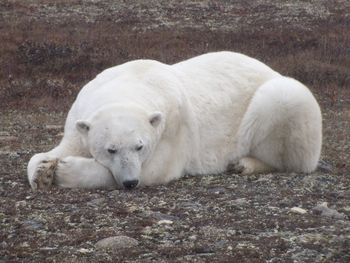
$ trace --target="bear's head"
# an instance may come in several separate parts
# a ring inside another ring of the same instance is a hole
[[[78,120],[75,125],[82,136],[83,142],[89,150],[93,158],[102,165],[109,169],[118,185],[130,189],[135,187],[140,184],[142,166],[151,156],[158,142],[164,121],[162,113],[158,112],[149,113],[137,107],[114,106],[112,107],[107,107],[101,110],[88,120]]]

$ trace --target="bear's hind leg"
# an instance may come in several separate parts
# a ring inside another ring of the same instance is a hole
[[[316,168],[320,154],[322,141],[322,118],[320,110],[316,100],[308,89],[300,83],[295,80],[284,77],[280,77],[271,80],[264,84],[256,91],[244,117],[237,137],[238,143],[237,152],[243,156],[251,156],[273,167],[279,171],[310,173]]]
[[[274,168],[259,160],[255,158],[251,157],[245,157],[241,159],[240,159],[238,163],[233,166],[233,172],[238,173],[240,173],[244,175],[253,174],[260,174],[269,173],[275,171],[275,169]]]

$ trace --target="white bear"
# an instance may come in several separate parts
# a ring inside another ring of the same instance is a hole
[[[320,108],[312,93],[298,81],[285,77],[258,61],[242,54],[230,52],[217,52],[202,55],[173,65],[169,65],[151,60],[136,60],[105,70],[83,88],[69,111],[65,126],[64,136],[59,146],[48,152],[34,155],[28,165],[28,176],[30,184],[33,189],[50,187],[52,183],[62,187],[102,188],[115,188],[124,187],[129,189],[139,186],[162,184],[178,178],[185,174],[217,174],[225,171],[229,165],[235,165],[236,169],[245,174],[278,171],[309,173],[316,168],[320,156],[322,137],[322,121]]]

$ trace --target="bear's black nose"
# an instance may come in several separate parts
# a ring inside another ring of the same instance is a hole
[[[131,180],[129,181],[124,181],[123,184],[126,189],[130,189],[135,188],[138,184],[139,181],[137,180]]]

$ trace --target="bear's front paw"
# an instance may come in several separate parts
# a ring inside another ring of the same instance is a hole
[[[34,190],[36,185],[36,189],[44,189],[46,190],[50,188],[53,184],[55,171],[57,167],[58,159],[55,159],[51,160],[43,160],[38,166],[35,173],[33,180],[34,184],[33,185]]]

